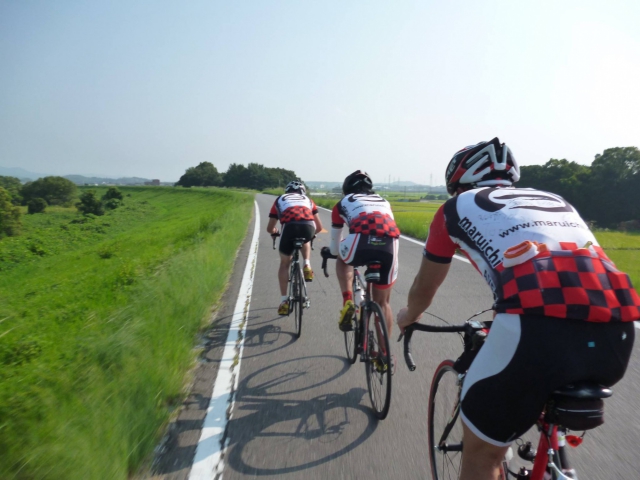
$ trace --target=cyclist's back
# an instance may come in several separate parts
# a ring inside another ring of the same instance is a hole
[[[508,446],[536,422],[550,393],[572,382],[589,381],[611,386],[623,377],[632,351],[635,332],[632,320],[640,319],[640,299],[626,274],[617,270],[575,209],[558,195],[533,189],[511,188],[520,177],[518,165],[509,148],[495,139],[463,148],[453,156],[446,170],[447,189],[453,197],[438,210],[430,227],[422,264],[409,294],[408,307],[398,314],[398,323],[402,327],[418,320],[446,276],[456,248],[465,253],[493,290],[495,318],[488,338],[466,374],[461,395],[461,416],[465,430],[461,479],[497,478],[500,462]]]
[[[390,291],[397,277],[398,271],[398,239],[400,232],[395,222],[390,203],[372,190],[373,183],[366,172],[359,170],[346,177],[343,186],[344,197],[332,209],[332,231],[330,247],[331,253],[338,256],[336,271],[343,297],[343,308],[340,314],[339,324],[341,329],[348,328],[350,324],[349,320],[355,309],[351,288],[352,267],[364,265],[371,260],[380,261],[380,282],[376,284],[373,292],[374,300],[380,305],[387,320],[389,334],[393,323],[392,312],[389,305]],[[348,228],[348,233],[343,240],[342,231],[345,224]]]
[[[435,215],[432,230],[425,247],[425,257],[430,258],[450,258],[457,247],[468,256],[492,289],[494,296],[496,313],[543,314],[547,316],[604,322],[614,320],[630,321],[638,317],[640,300],[630,285],[627,275],[617,271],[586,224],[574,208],[560,196],[535,189],[497,188],[486,187],[466,191],[447,201]]]

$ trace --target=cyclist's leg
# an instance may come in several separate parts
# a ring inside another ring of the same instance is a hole
[[[499,480],[501,464],[509,446],[497,446],[484,441],[474,434],[463,421],[463,435],[464,453],[462,456],[462,462],[460,480]]]
[[[313,281],[314,276],[310,261],[311,255],[311,246],[310,242],[315,234],[315,226],[311,225],[303,225],[300,227],[301,237],[306,238],[307,242],[303,244],[301,250],[301,254],[303,265],[303,269],[305,281]]]
[[[285,297],[288,293],[287,291],[288,287],[289,275],[289,271],[292,259],[292,256],[280,253],[280,264],[278,272],[278,277],[281,295]]]
[[[336,275],[338,279],[341,291],[344,298],[345,291],[351,294],[347,299],[352,299],[352,286],[354,271],[353,267],[347,264],[339,257],[336,261]]]
[[[289,273],[290,266],[294,249],[293,244],[293,238],[295,238],[296,232],[296,226],[291,224],[283,224],[282,229],[281,237],[279,245],[279,251],[281,260],[278,272],[278,277],[281,295],[284,297],[288,294],[287,289],[288,289]]]
[[[376,285],[373,285],[372,293],[373,299],[381,308],[383,315],[384,313],[389,338],[391,338],[392,333],[392,329],[394,321],[393,312],[390,303],[391,289],[391,285],[387,286],[380,287]]]

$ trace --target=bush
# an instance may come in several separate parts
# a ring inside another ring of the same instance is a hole
[[[21,226],[20,212],[19,208],[13,205],[12,202],[11,196],[7,190],[0,186],[0,239],[4,236],[13,236],[18,234]]]
[[[102,198],[103,201],[114,199],[118,200],[123,201],[123,196],[122,192],[115,187],[109,187],[109,188],[105,194]]]
[[[69,180],[65,178],[57,176],[50,176],[39,179],[35,181],[26,183],[22,188],[21,193],[24,202],[28,202],[32,199],[39,198],[46,200],[49,205],[66,205],[70,204],[76,194],[77,188],[75,184]]]
[[[47,207],[47,203],[44,199],[40,198],[34,198],[27,203],[28,209],[28,214],[43,213]]]
[[[78,211],[84,214],[90,214],[98,216],[104,215],[104,209],[102,203],[96,196],[95,191],[86,191],[80,195],[80,201],[76,203],[76,207]]]
[[[116,198],[112,198],[108,200],[106,200],[103,204],[104,208],[111,210],[115,209],[122,205],[122,201]]]
[[[15,205],[20,205],[22,202],[22,197],[20,191],[22,187],[22,183],[18,178],[9,176],[0,176],[0,186],[6,189],[10,195],[12,199],[12,203]]]

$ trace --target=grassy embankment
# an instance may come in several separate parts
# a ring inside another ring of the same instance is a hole
[[[194,342],[198,331],[210,317],[211,307],[220,298],[251,216],[252,195],[218,190],[194,190],[159,188],[123,188],[125,206],[84,223],[74,208],[49,208],[45,214],[24,216],[22,236],[0,240],[0,478],[36,479],[125,479],[149,457],[168,418],[183,396],[185,375],[195,360]]]
[[[618,268],[628,273],[636,289],[640,292],[640,232],[622,232],[599,230],[594,232],[596,237],[609,256],[615,263]],[[403,234],[422,240],[426,239],[428,228],[437,210],[443,202],[436,201],[430,202],[402,202],[391,196],[390,200],[397,224]],[[317,205],[331,209],[340,198],[320,197],[312,197]]]

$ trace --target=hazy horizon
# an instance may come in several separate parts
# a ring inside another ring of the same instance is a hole
[[[457,149],[496,136],[508,144],[522,165],[540,164],[557,157],[588,164],[608,147],[640,146],[640,31],[635,23],[640,16],[640,2],[630,0],[553,2],[548,0],[532,3],[481,0],[450,3],[413,0],[392,3],[380,1],[270,2],[234,3],[198,0],[182,4],[167,1],[98,3],[70,0],[63,2],[0,2],[0,165],[42,173],[113,177],[140,177],[176,181],[187,168],[209,160],[223,173],[231,163],[256,163],[293,170],[305,181],[336,181],[358,168],[366,169],[379,184],[391,178],[423,184],[441,185],[446,164]]]

